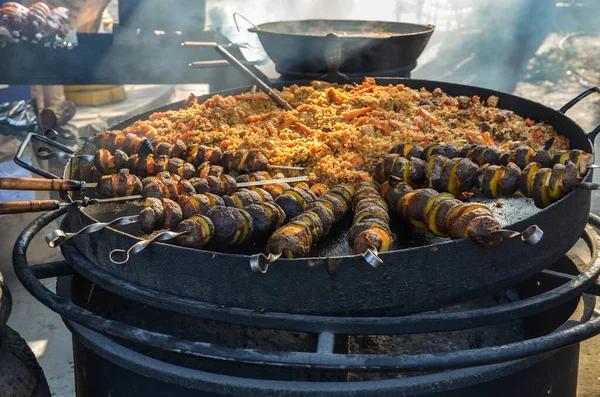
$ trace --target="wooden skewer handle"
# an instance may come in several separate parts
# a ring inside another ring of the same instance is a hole
[[[53,179],[35,178],[16,178],[2,177],[0,180],[0,190],[23,190],[46,191],[65,191],[84,190],[85,186],[85,183],[72,180]]]
[[[27,213],[40,212],[53,210],[58,209],[60,205],[59,201],[55,200],[34,200],[30,201],[10,202],[0,203],[0,215],[10,214]]]

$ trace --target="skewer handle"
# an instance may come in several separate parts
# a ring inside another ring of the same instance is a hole
[[[0,203],[0,215],[11,214],[28,213],[48,211],[59,209],[60,205],[59,201],[55,200],[33,200],[31,201],[26,201],[10,202]]]
[[[83,182],[71,180],[36,178],[20,178],[2,177],[0,180],[0,190],[22,190],[45,191],[66,191],[85,190],[86,184]]]

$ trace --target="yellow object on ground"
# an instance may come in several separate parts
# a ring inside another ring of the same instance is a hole
[[[108,86],[104,85],[100,86],[95,86],[91,85],[89,86],[65,86],[65,95],[66,99],[73,102],[77,105],[96,106],[123,101],[126,99],[126,92],[124,86]]]

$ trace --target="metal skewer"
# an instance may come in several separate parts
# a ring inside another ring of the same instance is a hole
[[[143,195],[133,195],[113,198],[94,199],[84,198],[83,200],[75,201],[71,203],[62,203],[57,200],[37,200],[0,203],[0,215],[23,213],[38,212],[55,210],[65,206],[73,205],[78,206],[85,206],[97,204],[126,201],[133,201],[143,199]],[[238,188],[266,185],[302,182],[308,180],[307,176],[296,177],[246,182],[237,184]],[[84,182],[64,180],[56,180],[60,183],[76,183],[83,184],[87,187],[97,187],[96,183],[87,184]],[[37,179],[29,178],[46,183],[49,187],[53,180]],[[0,189],[2,189],[2,183],[11,178],[0,178]],[[22,190],[17,188],[12,188],[12,190]],[[53,190],[47,188],[38,190]],[[73,191],[79,189],[69,189]],[[37,190],[35,189],[26,189],[29,190]]]
[[[293,110],[293,107],[288,103],[280,96],[266,84],[255,75],[245,66],[228,51],[223,47],[218,45],[214,47],[218,53],[229,62],[232,66],[249,79],[255,84],[281,107],[286,110]]]
[[[98,222],[87,226],[76,232],[66,233],[59,229],[54,230],[46,235],[46,242],[50,248],[58,247],[68,240],[80,234],[88,234],[97,232],[109,226],[126,225],[139,222],[139,215],[133,215],[131,216],[125,216],[117,218],[109,222]],[[301,177],[256,181],[241,183],[237,186],[242,188],[254,186],[300,182],[307,180],[306,175]],[[127,196],[115,198],[103,199],[97,199],[88,200],[85,205],[116,202],[123,201],[132,201],[145,198],[141,195]],[[55,203],[56,207],[50,209],[57,209],[63,206],[72,205],[75,203],[60,203],[54,200],[47,200]],[[0,215],[2,212],[2,204],[0,204]],[[29,213],[34,211],[25,211]]]

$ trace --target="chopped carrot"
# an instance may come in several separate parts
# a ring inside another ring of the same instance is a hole
[[[419,129],[417,130],[422,130],[425,126],[425,121],[422,117],[418,116],[415,116],[413,119],[414,125]]]
[[[371,86],[368,86],[370,87],[363,88],[359,90],[354,92],[353,94],[356,95],[361,95],[366,93],[370,91],[375,87]]]
[[[375,79],[372,77],[365,77],[365,78],[362,83],[362,86],[366,88],[367,87],[373,86],[377,84]]]
[[[189,130],[190,129],[194,128],[196,124],[196,120],[194,119],[190,120],[186,125],[186,126]]]
[[[188,137],[189,139],[189,137],[192,133],[192,131],[187,131],[189,132],[184,133],[179,136],[179,139],[185,142]]]
[[[269,97],[264,94],[259,93],[255,94],[247,93],[248,94],[243,94],[237,95],[234,97],[238,100],[259,100],[264,101],[269,100]]]
[[[252,123],[265,120],[271,117],[272,116],[270,113],[266,113],[264,114],[254,115],[250,115],[246,118],[248,123]]]
[[[536,130],[532,135],[532,138],[535,139],[536,139],[540,138],[543,134],[542,130],[540,129]]]
[[[491,146],[495,146],[495,142],[494,141],[490,135],[487,131],[482,134],[485,144]]]
[[[355,156],[351,161],[352,166],[357,169],[363,167],[365,163],[364,159],[360,156]]]
[[[362,124],[367,123],[369,119],[367,119],[369,118],[365,116],[358,118],[358,122]]]
[[[302,123],[298,122],[295,122],[295,125],[298,130],[308,135],[312,135],[311,136],[315,134],[315,131],[310,128]]]
[[[286,119],[278,126],[278,130],[283,130],[281,129],[286,128],[292,125],[294,121],[295,120],[291,117],[290,117]]]
[[[472,102],[475,104],[480,104],[480,97],[476,95],[472,97]]]
[[[307,104],[303,104],[298,107],[298,110],[303,111],[316,112],[317,110],[314,105]]]
[[[387,120],[389,125],[394,128],[399,129],[402,127],[400,123],[394,119],[388,118]]]
[[[158,113],[154,113],[151,115],[149,117],[150,120],[157,120],[167,116],[168,115],[164,112],[156,112]]]
[[[253,125],[249,125],[249,127],[252,131],[257,132],[259,132],[259,128]]]
[[[421,107],[418,108],[418,113],[426,119],[432,124],[436,125],[438,124],[438,120],[430,113]]]
[[[229,140],[230,139],[226,139],[221,142],[221,148],[225,149],[232,145],[233,145],[233,141]]]
[[[367,181],[371,179],[368,173],[364,172],[359,172],[357,175],[359,179],[363,181]]]
[[[335,90],[334,88],[330,88],[327,92],[327,95],[331,101],[335,102],[337,104],[341,103],[344,99],[343,96],[339,95]]]
[[[297,145],[299,143],[295,141],[289,141],[291,142],[287,142],[286,145],[288,147],[293,147]]]
[[[361,116],[369,112],[374,108],[372,107],[364,107],[366,108],[355,109],[342,113],[342,117],[344,121],[349,121],[353,118],[356,117]]]
[[[391,136],[392,132],[387,123],[379,120],[373,120],[373,122],[374,126],[381,130],[384,134],[389,136],[390,134]]]
[[[526,125],[531,126],[535,125],[535,122],[532,120],[528,118],[525,121]]]
[[[310,151],[312,154],[316,154],[320,152],[328,150],[329,148],[330,147],[325,144],[322,144],[318,145],[311,147]]]
[[[270,121],[267,121],[265,124],[270,136],[273,136],[278,134],[278,132],[276,128],[274,126]]]

